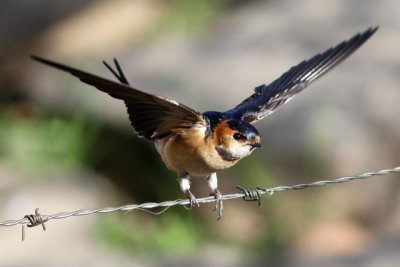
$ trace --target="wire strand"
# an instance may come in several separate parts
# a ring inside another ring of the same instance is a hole
[[[85,216],[100,213],[108,213],[120,211],[127,212],[135,210],[144,210],[148,211],[155,208],[167,208],[179,205],[189,205],[189,199],[176,199],[178,200],[166,201],[158,203],[151,202],[139,204],[132,204],[116,207],[109,207],[94,209],[84,209],[67,212],[61,212],[50,215],[41,215],[36,208],[35,215],[25,215],[22,219],[14,220],[9,220],[0,222],[0,227],[20,225],[31,227],[41,225],[45,231],[44,223],[56,219],[63,219],[75,216]],[[243,192],[239,193],[227,194],[222,196],[223,201],[241,198],[244,200],[259,200],[261,196],[265,194],[272,195],[273,193],[291,190],[299,190],[313,187],[317,187],[348,182],[354,180],[359,180],[369,178],[375,176],[382,176],[394,173],[400,173],[400,166],[389,169],[385,169],[374,172],[367,172],[352,176],[345,176],[329,180],[321,180],[309,183],[296,184],[291,186],[280,186],[269,188],[262,188],[258,187],[254,189],[247,189],[240,187],[236,187]],[[198,203],[208,203],[215,202],[215,198],[211,196],[197,199]],[[23,238],[25,237],[24,228],[23,229]]]

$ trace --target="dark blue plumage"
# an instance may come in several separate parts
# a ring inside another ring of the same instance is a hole
[[[227,121],[230,128],[237,131],[242,134],[246,136],[247,139],[250,139],[254,137],[255,136],[259,136],[259,132],[258,131],[255,127],[250,124],[246,122],[241,120],[232,119]]]

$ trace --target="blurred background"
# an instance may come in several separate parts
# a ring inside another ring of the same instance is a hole
[[[219,173],[222,193],[234,193],[236,185],[269,187],[308,182],[398,166],[400,157],[400,45],[400,1],[306,1],[177,0],[55,1],[47,0],[25,1],[17,0],[0,2],[0,217],[0,221],[20,218],[38,208],[45,214],[82,209],[183,198],[174,174],[166,169],[152,145],[133,134],[123,103],[80,82],[71,76],[32,61],[30,55],[35,54],[74,66],[113,79],[101,62],[118,58],[131,84],[140,89],[174,99],[200,111],[229,109],[251,94],[255,86],[272,81],[292,66],[371,26],[380,25],[379,31],[356,53],[272,116],[256,125],[262,134],[264,147],[229,170]],[[158,216],[142,211],[86,216],[48,222],[45,234],[40,227],[29,229],[25,243],[20,242],[21,227],[4,227],[0,229],[1,266],[213,266],[377,266],[398,266],[400,262],[400,176],[392,175],[327,187],[274,194],[262,199],[262,207],[240,200],[226,201],[223,218],[218,222],[212,204],[191,210],[174,206]],[[199,197],[209,194],[204,178],[193,179],[193,192]]]

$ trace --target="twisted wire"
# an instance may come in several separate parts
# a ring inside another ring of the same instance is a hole
[[[35,215],[25,215],[22,219],[16,220],[9,220],[0,222],[0,226],[6,226],[25,225],[31,227],[41,225],[45,231],[44,222],[55,219],[63,219],[74,216],[84,216],[99,213],[109,213],[119,211],[129,212],[135,210],[150,210],[156,208],[166,208],[178,205],[189,205],[189,199],[176,199],[178,200],[166,201],[158,203],[151,202],[139,204],[133,204],[116,207],[109,207],[94,209],[84,209],[68,212],[62,212],[50,215],[41,215],[36,208]],[[265,194],[273,195],[273,193],[290,190],[298,190],[313,187],[319,187],[327,185],[343,183],[355,180],[365,179],[375,176],[382,176],[394,173],[400,173],[400,166],[389,169],[385,169],[374,172],[367,172],[352,176],[345,176],[329,180],[321,180],[309,183],[296,184],[291,186],[280,186],[269,188],[262,188],[258,187],[254,189],[247,189],[240,187],[236,187],[243,192],[239,193],[227,194],[222,196],[222,200],[228,200],[241,198],[248,201],[260,201],[260,197]],[[211,196],[197,199],[198,203],[206,203],[215,202],[215,198]],[[23,239],[24,237],[24,229],[23,231]]]

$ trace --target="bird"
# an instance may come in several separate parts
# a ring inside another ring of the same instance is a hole
[[[105,65],[116,78],[117,82],[50,60],[32,54],[32,59],[68,73],[78,78],[83,82],[96,88],[125,103],[131,124],[136,135],[152,142],[168,169],[177,173],[177,178],[180,188],[186,195],[191,209],[200,205],[191,190],[191,177],[205,177],[215,201],[215,209],[218,214],[218,219],[221,218],[223,209],[222,194],[218,188],[217,172],[232,167],[243,158],[248,156],[255,150],[262,147],[260,134],[254,124],[273,113],[315,81],[349,56],[362,45],[377,31],[379,26],[375,26],[358,33],[334,46],[292,67],[271,83],[255,87],[254,93],[234,107],[226,111],[213,111],[199,112],[183,104],[171,99],[139,90],[130,85],[118,61],[114,58],[115,70],[107,62],[103,61]]]

